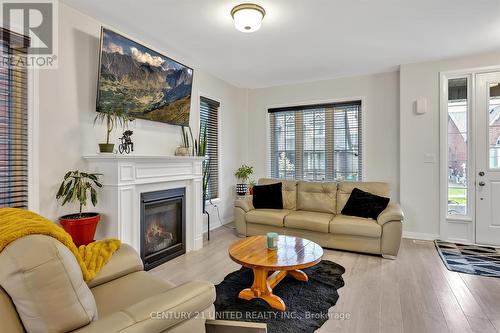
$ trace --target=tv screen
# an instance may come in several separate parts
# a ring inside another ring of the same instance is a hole
[[[97,112],[106,112],[118,110],[125,112],[132,117],[178,125],[189,125],[189,119],[193,74],[192,69],[115,32],[102,27],[101,32],[101,44],[98,80],[97,107]]]

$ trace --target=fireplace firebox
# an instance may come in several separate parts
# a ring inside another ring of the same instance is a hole
[[[141,241],[140,245],[141,251],[141,258],[144,264],[145,271],[151,269],[186,252],[186,243],[185,218],[186,214],[185,201],[185,188],[177,188],[173,189],[143,193],[141,195],[141,212],[140,219],[141,229]]]

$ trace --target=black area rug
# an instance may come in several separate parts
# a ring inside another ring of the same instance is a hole
[[[435,244],[439,254],[445,265],[449,270],[458,272],[485,276],[494,277],[500,277],[500,250],[491,247],[453,243],[436,240]]]
[[[243,268],[230,274],[216,287],[217,297],[215,304],[217,319],[267,323],[268,333],[302,333],[313,332],[321,326],[328,318],[328,309],[336,304],[339,297],[337,290],[345,285],[341,276],[345,272],[345,268],[331,261],[323,260],[318,264],[303,271],[309,276],[309,282],[300,282],[289,276],[284,279],[273,289],[273,293],[282,298],[286,306],[286,311],[282,312],[271,308],[265,301],[258,299],[248,301],[237,298],[242,289],[249,288],[253,282],[253,273],[251,269]]]

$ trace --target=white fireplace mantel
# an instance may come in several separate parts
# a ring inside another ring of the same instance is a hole
[[[103,215],[98,227],[97,238],[117,238],[133,247],[140,253],[140,198],[142,193],[182,187],[186,188],[186,251],[195,250],[203,248],[202,207],[202,165],[203,157],[151,156],[103,154],[101,155],[83,156],[88,165],[88,171],[102,174],[101,179],[103,187],[100,193],[98,206],[95,208]]]

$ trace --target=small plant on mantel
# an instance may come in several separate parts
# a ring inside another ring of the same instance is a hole
[[[103,186],[99,181],[101,174],[95,173],[88,173],[75,170],[66,173],[56,195],[57,200],[63,199],[61,205],[63,206],[67,203],[79,203],[79,212],[66,215],[60,217],[59,222],[68,233],[72,236],[74,243],[78,246],[87,244],[93,241],[95,233],[96,227],[100,219],[100,214],[93,212],[83,212],[83,208],[86,206],[89,199],[94,207],[98,202],[97,189]]]
[[[187,156],[194,155],[194,147],[191,147],[192,138],[192,134],[191,129],[189,126],[181,126],[181,132],[182,142],[180,146],[176,148],[175,155],[178,156]],[[191,142],[190,139],[190,135],[191,137]]]
[[[98,112],[94,120],[94,127],[96,123],[106,123],[106,143],[99,143],[99,148],[101,153],[112,153],[114,149],[114,144],[110,142],[110,135],[115,128],[119,125],[125,128],[129,122],[135,119],[131,117],[125,112],[120,110],[115,110],[109,107],[98,111]]]

